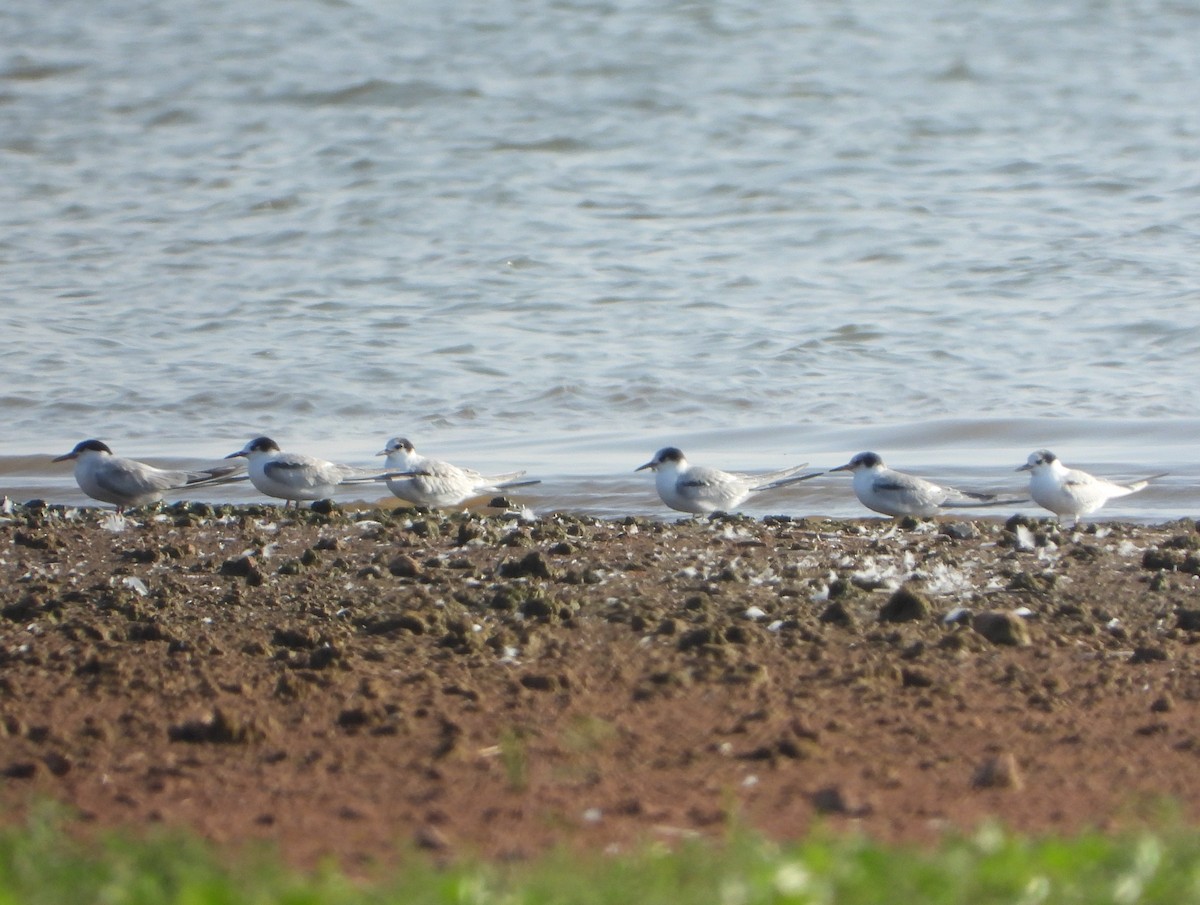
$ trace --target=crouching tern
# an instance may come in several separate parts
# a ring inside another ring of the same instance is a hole
[[[541,483],[537,480],[517,480],[525,475],[525,471],[488,475],[443,461],[426,457],[416,452],[412,443],[404,437],[392,437],[376,455],[386,456],[385,463],[388,472],[387,485],[395,496],[412,504],[432,508],[457,506],[474,497]]]
[[[832,469],[833,472],[848,471],[853,474],[853,489],[858,499],[865,507],[879,513],[895,517],[910,516],[930,517],[947,508],[975,508],[1024,503],[1029,500],[1008,497],[1002,498],[994,494],[968,492],[940,485],[924,479],[889,468],[878,454],[869,451],[857,454],[847,463]]]
[[[183,489],[221,484],[244,479],[242,465],[228,463],[191,471],[162,469],[133,459],[115,456],[108,445],[98,439],[88,439],[78,443],[69,453],[55,457],[52,462],[74,461],[74,477],[81,490],[91,498],[117,506],[118,510],[161,501],[166,493]]]
[[[375,483],[386,480],[386,475],[372,473],[347,465],[339,464],[302,454],[285,452],[269,437],[262,436],[249,441],[243,449],[230,454],[226,458],[246,457],[250,482],[263,494],[282,499],[299,507],[299,502],[329,499],[340,486]]]
[[[728,472],[708,467],[691,465],[680,449],[673,447],[667,447],[657,451],[650,461],[638,467],[635,471],[650,470],[655,472],[656,489],[662,501],[672,509],[695,514],[732,511],[754,493],[787,486],[819,476],[824,472],[800,473],[808,463],[762,474]]]

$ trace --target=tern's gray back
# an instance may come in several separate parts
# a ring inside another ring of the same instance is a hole
[[[129,499],[134,499],[147,494],[163,492],[187,484],[188,473],[180,471],[170,471],[157,469],[132,460],[114,458],[104,462],[104,467],[97,469],[94,475],[96,485],[108,493]]]
[[[936,511],[947,495],[946,489],[918,477],[891,471],[876,476],[871,486],[873,493],[881,500],[887,501],[891,505],[913,514]]]

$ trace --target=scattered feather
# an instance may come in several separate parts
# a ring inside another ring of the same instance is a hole
[[[139,578],[135,576],[128,576],[122,579],[123,586],[132,590],[140,596],[148,596],[149,590],[145,583]]]
[[[105,516],[100,523],[100,527],[105,530],[114,533],[120,533],[125,531],[129,525],[128,520],[121,514],[116,513]]]
[[[1033,533],[1024,525],[1017,525],[1015,533],[1016,537],[1016,548],[1021,551],[1026,552],[1032,552],[1036,547],[1035,539]]]

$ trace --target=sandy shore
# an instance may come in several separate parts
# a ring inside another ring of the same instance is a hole
[[[720,518],[679,523],[547,516],[530,523],[500,512],[444,516],[411,510],[286,513],[274,507],[182,505],[120,517],[110,511],[14,508],[0,522],[0,800],[12,820],[40,796],[67,803],[84,824],[183,825],[225,844],[267,838],[300,865],[331,855],[350,867],[417,846],[445,855],[528,856],[555,845],[626,848],[647,841],[721,835],[734,823],[783,839],[805,833],[816,821],[851,826],[885,839],[919,840],[993,816],[1017,830],[1060,831],[1128,824],[1173,801],[1189,821],[1198,813],[1200,538],[1193,521],[1151,527],[1104,523],[1076,532],[1037,520],[906,522]]]

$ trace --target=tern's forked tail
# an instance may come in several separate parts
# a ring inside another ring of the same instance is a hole
[[[808,480],[826,474],[825,470],[798,475],[794,474],[764,483],[751,488],[752,492],[756,492],[788,486]],[[799,469],[805,466],[798,466]]]
[[[1027,504],[1031,502],[1030,498],[998,497],[993,494],[980,494],[959,491],[969,499],[947,499],[938,504],[939,508],[984,508],[1000,506]]]

